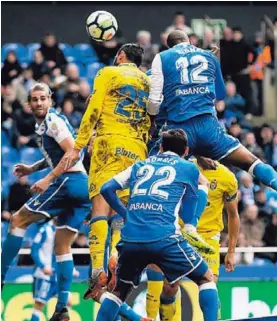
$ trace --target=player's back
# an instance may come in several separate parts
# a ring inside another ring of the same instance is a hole
[[[150,87],[150,82],[147,76],[137,68],[135,64],[129,63],[127,64],[122,64],[116,67],[113,66],[104,68],[103,73],[106,89],[101,115],[97,125],[97,136],[113,134],[142,140],[146,142],[148,138],[148,131],[150,127],[150,120],[146,110],[146,104],[148,99]]]
[[[171,152],[166,152],[160,155],[150,157],[144,161],[134,163],[130,178],[130,198],[128,203],[126,223],[122,230],[122,240],[130,242],[151,242],[163,239],[173,235],[180,234],[180,228],[178,222],[178,215],[182,200],[186,191],[186,187],[190,184],[192,177],[199,174],[197,167],[193,163],[185,161],[176,154]]]
[[[208,198],[208,202],[206,207],[198,223],[197,230],[200,232],[210,232],[214,231],[219,232],[224,228],[222,214],[224,206],[225,201],[231,200],[237,195],[238,184],[235,176],[228,168],[218,162],[216,170],[204,170],[199,168],[201,173],[208,179],[210,184]]]
[[[168,122],[181,122],[201,114],[209,113],[215,115],[214,101],[220,97],[222,100],[226,91],[222,88],[222,93],[217,93],[215,85],[218,71],[220,67],[216,57],[211,53],[207,51],[188,44],[179,44],[168,50],[160,53],[162,64],[162,69],[164,77],[164,85],[163,89],[164,101],[168,114]]]

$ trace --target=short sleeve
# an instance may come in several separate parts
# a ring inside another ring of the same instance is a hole
[[[55,139],[55,140],[58,144],[68,137],[72,137],[73,138],[72,134],[65,120],[62,118],[54,114],[53,113],[47,120],[47,127],[48,127],[47,131],[47,135]]]
[[[236,198],[238,189],[238,183],[236,178],[234,174],[232,173],[230,173],[228,177],[227,184],[227,188],[225,194],[225,201],[230,202],[234,200]]]

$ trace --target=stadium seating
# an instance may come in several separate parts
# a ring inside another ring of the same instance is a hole
[[[13,51],[16,53],[18,60],[22,63],[28,61],[28,52],[27,50],[22,44],[18,43],[8,43],[4,45],[3,45],[1,49],[1,53],[2,61],[5,60],[6,56],[7,56],[8,52]]]
[[[7,131],[1,130],[1,146],[4,147],[2,146],[9,147],[10,145],[10,141],[7,133],[5,132]]]
[[[20,159],[18,151],[14,148],[7,146],[2,146],[1,151],[2,161],[2,165],[10,167],[19,162],[19,158]]]
[[[24,147],[19,150],[20,155],[20,161],[25,164],[32,164],[43,158],[43,156],[39,149],[40,148],[26,147]]]
[[[77,61],[81,61],[85,63],[89,63],[96,62],[98,61],[98,57],[97,55],[90,44],[82,43],[78,44],[77,44],[74,46],[76,58]]]
[[[33,58],[35,51],[36,51],[40,48],[40,44],[38,43],[31,43],[27,45],[28,58],[30,62],[34,59]]]
[[[98,71],[105,66],[103,63],[95,62],[94,63],[88,64],[87,67],[87,78],[94,79]]]

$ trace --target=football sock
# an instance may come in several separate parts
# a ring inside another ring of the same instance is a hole
[[[146,304],[146,308],[147,316],[155,320],[158,314],[160,305],[160,297],[162,292],[164,281],[164,276],[162,272],[156,271],[149,267],[148,267],[146,271],[148,281],[147,284]]]
[[[181,304],[181,295],[180,286],[176,295],[176,309],[175,314],[172,321],[180,321],[182,320],[182,316],[181,311],[182,311]]]
[[[201,309],[203,313],[204,321],[215,321],[217,320],[218,312],[218,300],[219,302],[217,288],[215,283],[213,282],[209,282],[199,286],[199,302]]]
[[[67,253],[69,254],[59,255],[56,256],[57,266],[57,272],[58,294],[58,298],[56,306],[56,311],[60,311],[65,307],[66,307],[68,302],[73,275],[73,271],[74,267],[73,258],[71,253]]]
[[[111,232],[111,250],[110,255],[113,256],[117,256],[117,251],[116,246],[119,241],[121,237],[121,229],[124,223],[122,217],[117,214],[114,214],[110,220]]]
[[[92,264],[93,269],[98,268],[104,268],[104,262],[105,246],[108,235],[108,228],[107,217],[105,216],[102,216],[91,219],[90,224],[89,241],[89,245],[90,253]]]
[[[101,303],[97,316],[96,321],[111,321],[115,320],[118,314],[121,304],[122,306],[122,301],[117,297],[111,293],[107,293],[101,301]]]
[[[160,302],[160,320],[163,321],[172,321],[176,311],[176,298],[175,296],[171,298],[165,298],[162,296],[161,295]]]
[[[40,316],[41,318],[42,312],[40,310],[34,309],[33,310],[33,311],[30,321],[40,321]]]
[[[19,228],[16,227],[9,232],[4,243],[2,247],[1,260],[1,277],[2,283],[4,280],[7,272],[9,268],[9,267],[18,253],[21,247],[22,243],[26,230]]]
[[[268,186],[272,188],[277,191],[277,172],[269,165],[264,163],[259,160],[258,160],[253,163],[249,169],[249,173],[251,174],[261,182],[267,186]]]
[[[119,313],[119,315],[129,320],[134,321],[140,321],[142,317],[143,316],[138,315],[132,308],[125,303],[123,303],[120,308]]]

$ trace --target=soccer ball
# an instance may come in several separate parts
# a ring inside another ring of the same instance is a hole
[[[95,40],[99,42],[101,42],[109,40],[114,36],[118,28],[118,25],[116,20],[114,16],[110,13],[106,11],[97,11],[95,12],[94,12],[87,18],[86,23],[86,28],[89,35]]]

